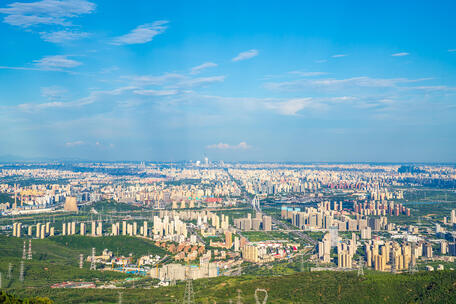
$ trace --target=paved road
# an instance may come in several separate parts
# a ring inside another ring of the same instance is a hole
[[[282,227],[283,230],[288,231],[293,234],[313,245],[317,245],[317,241],[316,241],[306,234],[301,231],[297,230],[294,228],[289,224],[284,223],[278,220],[273,217],[272,219],[272,223],[280,227]]]

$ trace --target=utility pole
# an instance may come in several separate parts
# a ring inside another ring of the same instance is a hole
[[[2,274],[0,271],[0,290],[2,287]]]
[[[80,254],[79,267],[81,270],[83,267],[83,254]]]

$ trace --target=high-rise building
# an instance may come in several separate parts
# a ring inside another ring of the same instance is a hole
[[[76,199],[76,197],[73,197],[69,196],[65,198],[64,210],[67,211],[77,212],[78,210]]]
[[[272,229],[272,217],[270,216],[263,216],[263,230],[266,231],[271,231]]]
[[[232,247],[232,233],[229,231],[225,231],[225,244],[227,249],[228,249]]]

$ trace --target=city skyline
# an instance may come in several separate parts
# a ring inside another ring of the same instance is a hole
[[[456,5],[448,0],[438,4],[407,1],[399,3],[388,1],[379,5],[357,2],[291,3],[286,7],[277,2],[231,2],[227,4],[202,1],[193,2],[153,3],[148,1],[120,2],[73,0],[44,0],[40,1],[6,1],[0,5],[0,35],[4,37],[0,54],[0,114],[1,154],[18,159],[148,160],[154,161],[201,160],[205,155],[211,160],[241,161],[414,162],[456,162],[456,39],[453,34],[456,23],[451,14]]]

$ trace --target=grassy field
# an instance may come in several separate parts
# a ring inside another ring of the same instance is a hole
[[[67,265],[78,265],[79,261],[79,254],[89,255],[92,248],[96,248],[97,255],[104,249],[109,249],[115,254],[128,256],[131,252],[134,257],[149,254],[164,256],[167,252],[161,248],[155,246],[154,242],[141,238],[126,236],[114,236],[94,237],[73,235],[75,236],[57,236],[48,238],[41,240],[32,240],[33,259],[51,262],[61,262]],[[22,257],[23,239],[16,238],[12,237],[0,236],[0,258],[13,257]]]
[[[91,248],[95,247],[98,255],[105,247],[126,257],[130,252],[135,257],[147,254],[157,254],[163,257],[167,252],[160,248],[155,246],[153,242],[139,238],[123,236],[115,237],[102,237],[98,238],[75,236],[54,237],[42,240],[32,240],[33,260],[24,260],[24,268],[25,278],[24,282],[19,281],[23,239],[0,236],[0,271],[3,275],[3,287],[13,291],[37,289],[49,290],[52,284],[68,281],[87,281],[99,284],[110,283],[120,286],[131,286],[126,280],[133,276],[118,272],[98,270],[89,270],[89,264],[85,261],[83,268],[79,269],[79,254],[83,254],[85,259],[91,252]],[[135,284],[138,286],[153,286],[149,279],[142,278]],[[13,267],[11,277],[8,276],[10,263]]]
[[[268,303],[453,303],[456,296],[456,272],[445,272],[439,272],[410,274],[368,273],[363,277],[358,277],[355,272],[306,272],[282,276],[260,276],[222,277],[211,279],[201,279],[193,282],[196,303],[227,303],[231,300],[236,301],[237,292],[239,288],[243,303],[255,303],[254,296],[256,288],[265,288],[269,293]],[[185,284],[180,282],[177,286],[154,289],[144,289],[136,288],[117,290],[92,289],[88,290],[72,289],[11,289],[7,291],[23,297],[40,296],[48,296],[57,303],[116,303],[118,299],[118,292],[122,291],[123,303],[175,303],[182,300]]]
[[[243,231],[242,234],[244,236],[250,241],[252,242],[256,242],[270,240],[289,240],[290,236],[286,233],[281,232],[277,231],[267,231],[269,232],[263,231]]]

